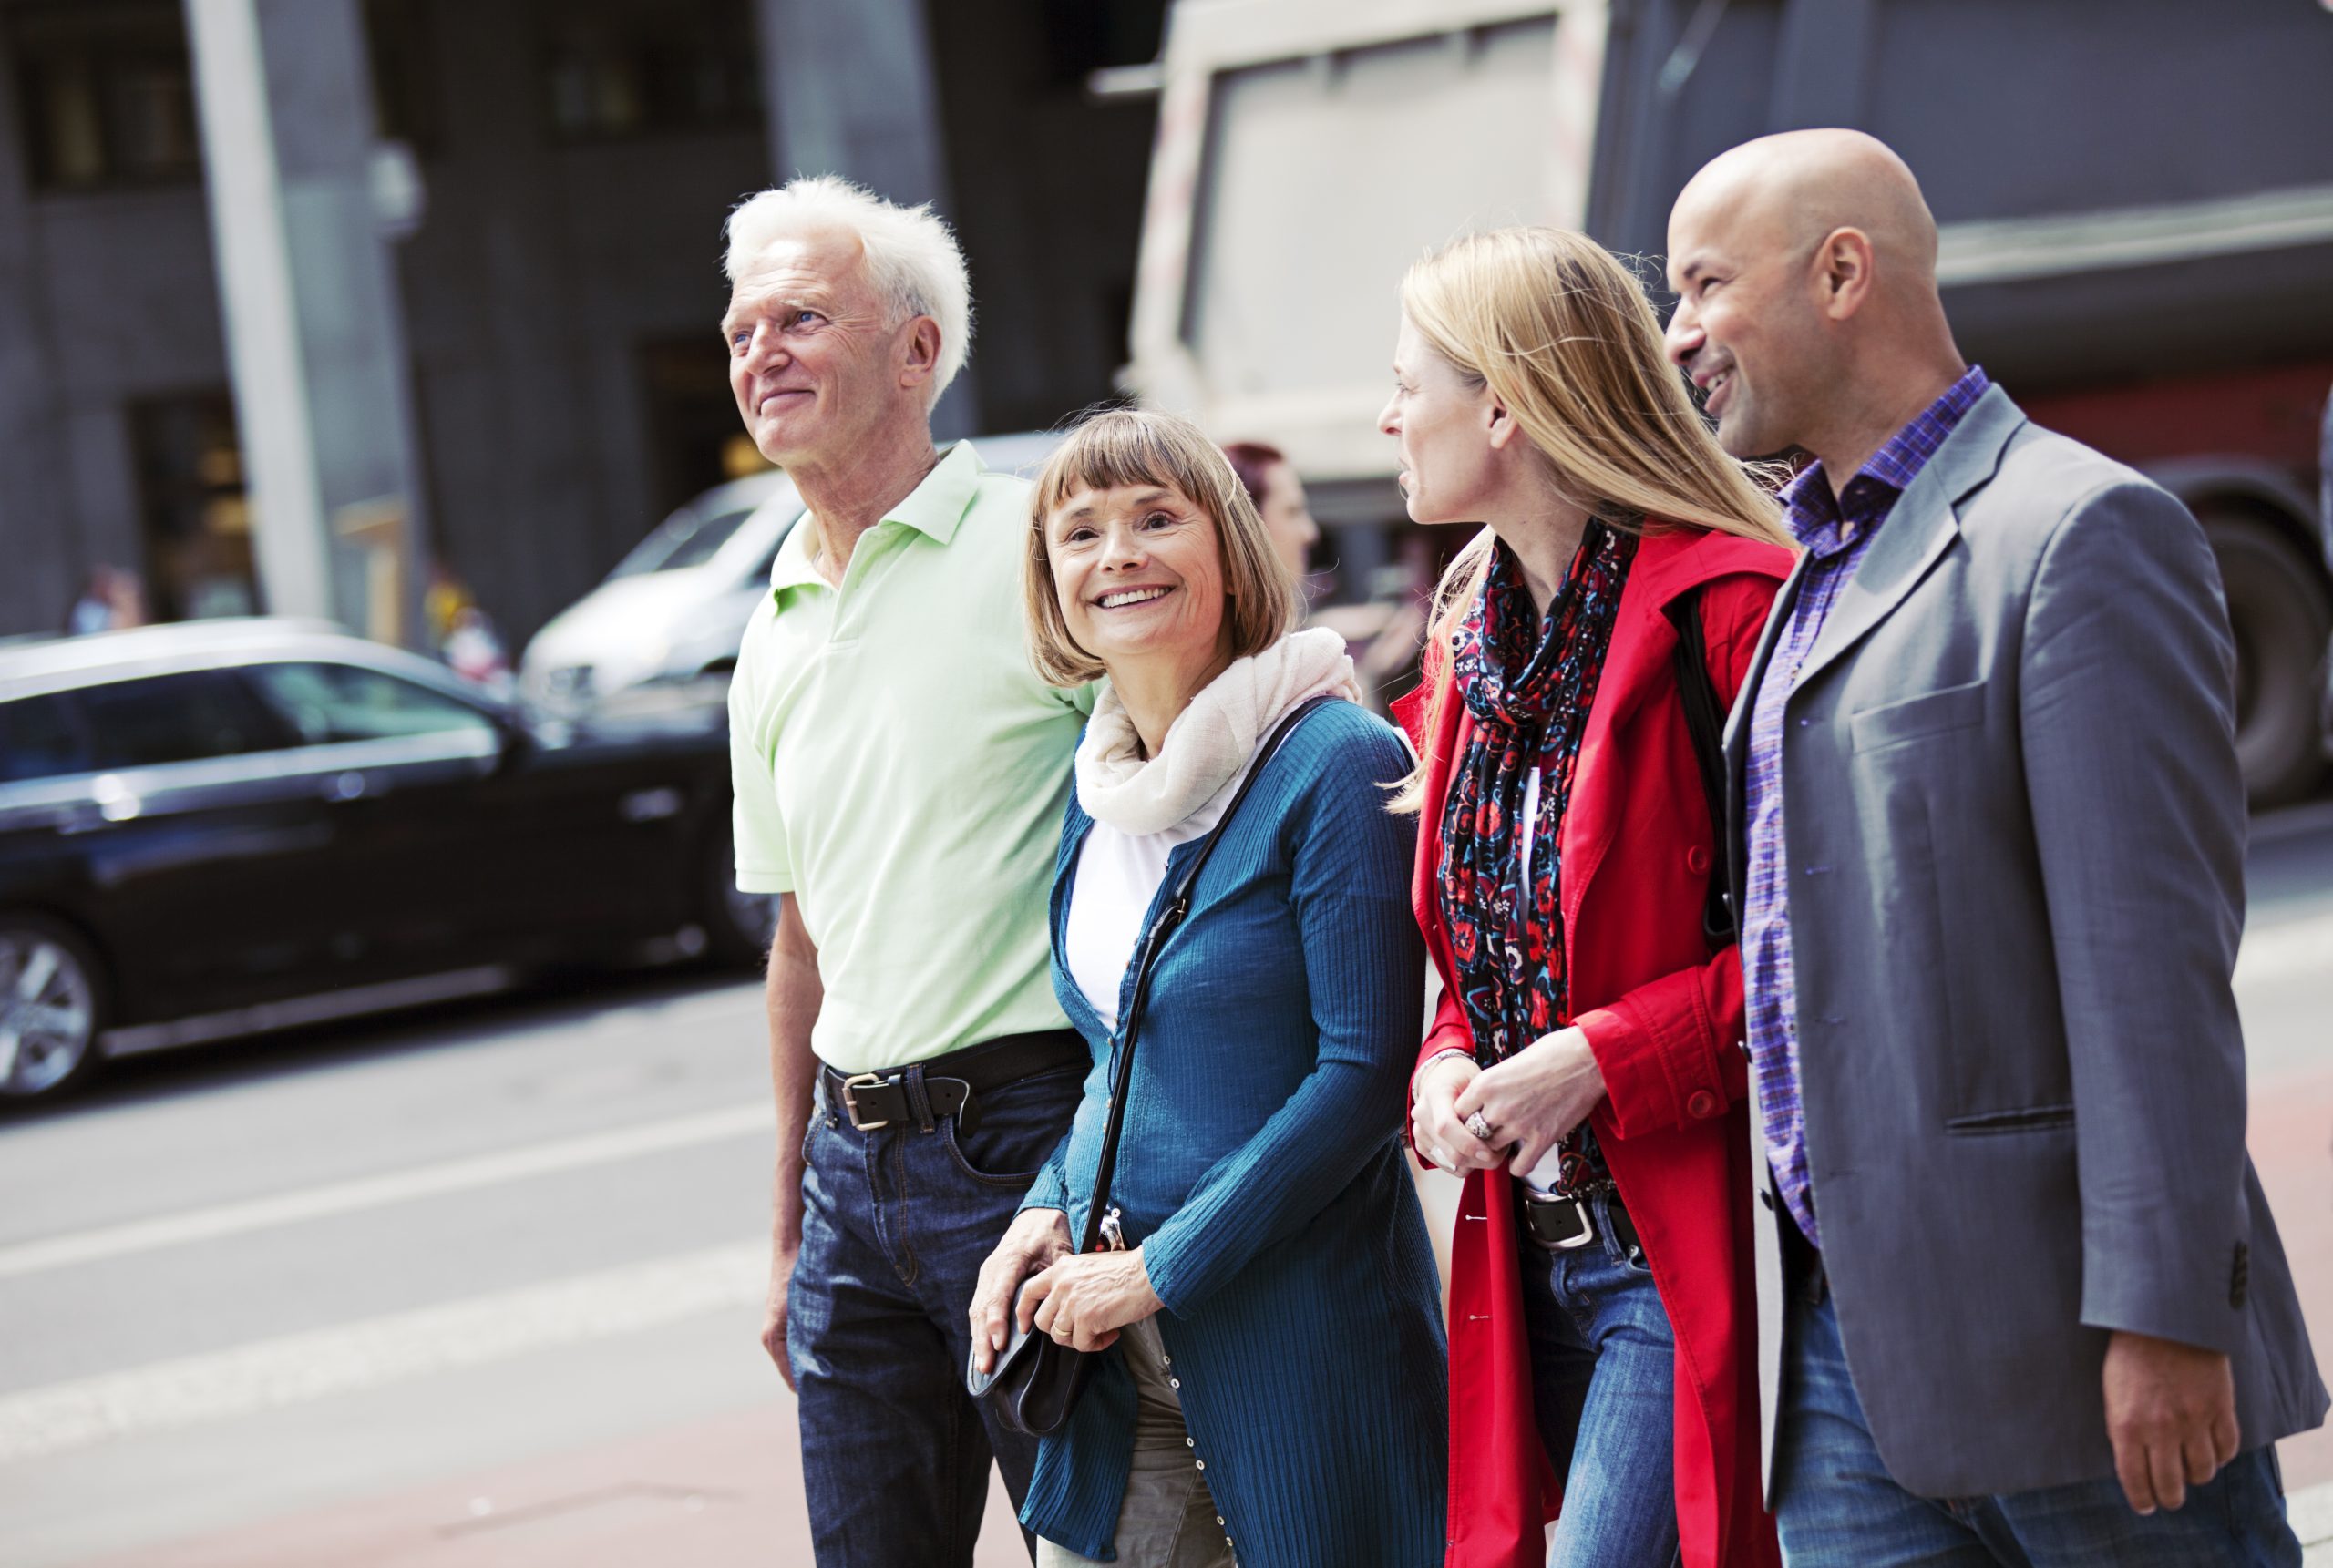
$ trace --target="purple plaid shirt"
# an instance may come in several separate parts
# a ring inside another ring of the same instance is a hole
[[[1834,604],[1855,571],[1896,500],[1990,384],[1981,367],[1974,367],[1871,456],[1835,498],[1819,462],[1800,475],[1783,493],[1788,526],[1808,552],[1797,594],[1777,638],[1752,708],[1746,785],[1746,883],[1741,948],[1745,972],[1748,1040],[1764,1118],[1764,1136],[1783,1200],[1805,1237],[1819,1245],[1804,1141],[1804,1106],[1800,1091],[1795,980],[1789,919],[1782,770],[1785,704]]]

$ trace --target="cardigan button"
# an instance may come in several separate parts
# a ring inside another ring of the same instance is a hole
[[[1717,1097],[1706,1090],[1698,1090],[1690,1096],[1686,1107],[1689,1114],[1697,1119],[1706,1119],[1716,1115],[1720,1108]]]
[[[1705,845],[1695,845],[1687,850],[1686,862],[1689,871],[1695,875],[1705,875],[1711,869],[1711,858],[1709,849]]]

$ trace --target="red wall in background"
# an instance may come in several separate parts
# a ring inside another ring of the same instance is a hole
[[[2333,382],[2333,359],[2318,359],[2265,368],[2154,382],[2132,383],[2017,398],[2033,420],[2133,465],[2184,456],[2243,455],[2274,463],[2313,483],[2318,467],[2321,422]]]

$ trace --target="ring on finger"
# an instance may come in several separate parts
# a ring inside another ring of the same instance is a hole
[[[1487,1143],[1495,1141],[1495,1129],[1481,1111],[1477,1110],[1469,1115],[1465,1124],[1467,1131],[1479,1141]]]

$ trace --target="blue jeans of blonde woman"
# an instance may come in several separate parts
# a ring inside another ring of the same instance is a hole
[[[1673,1333],[1650,1270],[1640,1254],[1624,1250],[1609,1222],[1611,1200],[1608,1194],[1589,1199],[1598,1237],[1577,1250],[1546,1252],[1525,1235],[1522,1275],[1537,1418],[1549,1459],[1564,1486],[1563,1505],[1547,1559],[1549,1568],[1670,1568],[1680,1560],[1673,1471]]]
[[[1116,1568],[1236,1568],[1235,1558],[1189,1441],[1174,1378],[1153,1317],[1132,1325],[1123,1332],[1118,1345],[1133,1375],[1137,1395],[1136,1439],[1115,1537]],[[1095,1561],[1040,1538],[1036,1557],[1037,1568],[1086,1568]]]

